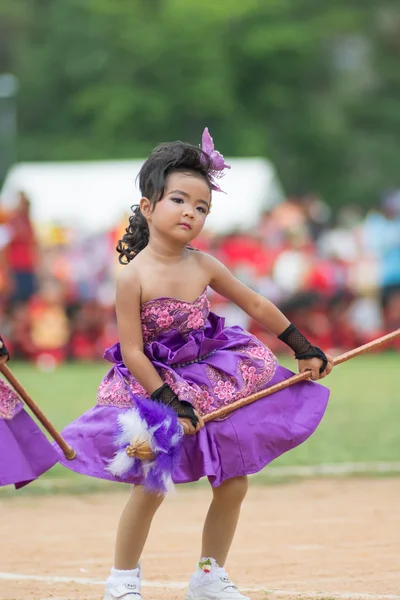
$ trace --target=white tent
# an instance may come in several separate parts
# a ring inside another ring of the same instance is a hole
[[[93,233],[108,229],[112,226],[121,222],[123,215],[129,212],[130,206],[138,202],[140,195],[136,183],[136,178],[143,161],[139,160],[54,163],[20,163],[12,167],[6,177],[0,196],[5,206],[12,206],[19,191],[24,191],[31,200],[33,220],[38,224],[59,223]],[[207,220],[207,229],[222,233],[237,229],[249,229],[256,224],[260,212],[280,201],[282,194],[274,169],[267,160],[254,158],[255,159],[225,159],[232,166],[220,183],[226,194],[214,193],[212,211]]]

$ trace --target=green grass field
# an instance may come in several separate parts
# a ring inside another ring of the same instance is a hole
[[[324,382],[331,390],[331,399],[325,418],[312,438],[302,445],[274,462],[274,466],[317,465],[329,463],[387,461],[400,461],[400,395],[399,391],[400,375],[399,365],[400,355],[389,352],[384,354],[362,356],[338,367]],[[29,364],[11,363],[13,371],[36,402],[59,430],[94,404],[97,386],[108,367],[107,363],[93,364],[67,364],[50,373],[42,373]],[[79,477],[80,482],[84,479],[57,465],[42,478]],[[295,362],[284,359],[283,363],[293,370],[296,366]]]

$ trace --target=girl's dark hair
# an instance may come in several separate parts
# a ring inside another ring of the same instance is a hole
[[[179,141],[162,144],[156,147],[142,166],[138,176],[140,189],[142,196],[150,199],[154,210],[155,205],[163,196],[167,179],[172,172],[179,171],[190,171],[204,178],[207,182],[211,190],[209,175],[211,167],[209,156],[198,147]],[[119,254],[119,263],[128,264],[139,252],[145,248],[149,240],[149,231],[146,219],[141,212],[138,204],[131,207],[133,213],[129,218],[129,224],[122,238],[118,243],[116,249]]]

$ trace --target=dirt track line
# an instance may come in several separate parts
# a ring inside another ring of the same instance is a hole
[[[400,472],[400,462],[350,462],[348,463],[329,463],[317,465],[301,465],[295,466],[267,467],[261,474],[267,476],[293,476],[306,477],[322,475],[340,475],[384,473],[396,473]],[[258,477],[260,474],[256,474]]]
[[[325,591],[310,591],[276,590],[271,590],[264,587],[246,587],[240,586],[240,589],[245,592],[261,592],[283,596],[288,596],[302,598],[329,598],[341,600],[400,600],[400,596],[388,594],[353,593]],[[28,580],[55,583],[70,583],[88,585],[104,585],[105,581],[88,578],[60,576],[45,576],[4,572],[0,572],[0,580]],[[166,582],[160,581],[143,581],[143,586],[153,588],[182,589],[187,588],[187,582],[176,582],[170,581]],[[49,600],[54,600],[54,596],[48,599]],[[66,596],[65,600],[68,600]]]
[[[51,597],[43,597],[37,600],[71,600],[71,596],[58,596],[56,597],[52,595]],[[91,600],[89,599],[98,600],[99,596],[97,592],[96,594],[90,595],[88,597],[87,593],[84,600]]]

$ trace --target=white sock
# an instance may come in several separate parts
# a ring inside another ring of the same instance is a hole
[[[193,579],[196,585],[203,586],[213,582],[216,578],[215,569],[219,567],[214,558],[210,557],[204,557],[196,564],[196,570],[193,576]]]
[[[120,570],[113,567],[109,576],[106,582],[106,586],[109,588],[122,584],[134,582],[135,583],[139,576],[139,566],[135,569],[131,570]]]

